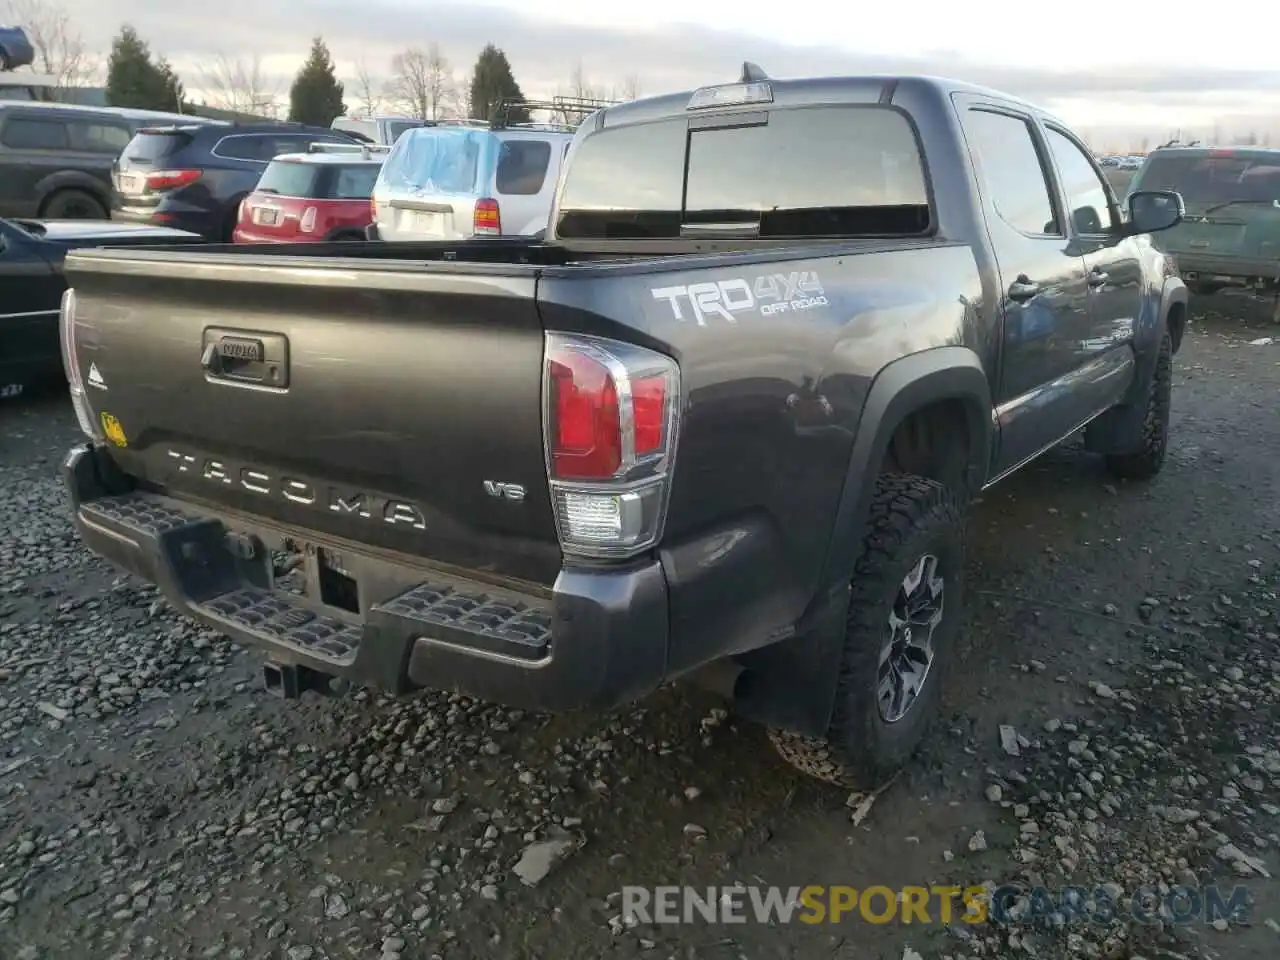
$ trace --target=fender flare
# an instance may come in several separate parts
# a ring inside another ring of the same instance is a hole
[[[1170,276],[1165,278],[1161,292],[1159,313],[1162,327],[1168,327],[1172,336],[1174,354],[1178,352],[1186,325],[1189,321],[1189,291],[1184,281],[1180,277]],[[1180,323],[1169,328],[1169,316],[1176,306],[1180,306],[1184,314]]]
[[[111,208],[110,188],[100,179],[82,171],[70,170],[62,170],[48,175],[37,182],[34,191],[38,199],[38,205],[42,206],[53,193],[66,189],[75,189],[90,194],[103,205],[108,212]]]
[[[968,347],[944,346],[903,357],[885,366],[872,383],[863,406],[841,496],[832,525],[832,534],[822,583],[836,590],[849,579],[861,548],[867,519],[880,468],[895,430],[911,413],[939,401],[960,401],[965,411],[970,443],[966,473],[968,488],[977,491],[987,479],[995,436],[990,382],[978,355]]]
[[[821,586],[792,637],[737,657],[743,670],[734,689],[735,710],[746,717],[769,726],[818,737],[825,736],[830,725],[845,634],[851,578],[860,551],[881,465],[894,431],[909,414],[938,401],[960,401],[964,407],[970,439],[966,478],[972,490],[980,489],[988,474],[995,432],[989,379],[976,352],[964,346],[943,346],[901,358],[885,366],[874,379],[863,406],[838,507],[835,512]]]

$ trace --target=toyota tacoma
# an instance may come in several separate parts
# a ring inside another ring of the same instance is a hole
[[[159,587],[181,611],[266,654],[266,685],[286,696],[372,684],[399,693],[438,687],[539,711],[615,709],[675,678],[700,678],[730,695],[739,714],[767,726],[785,758],[829,782],[879,785],[908,759],[928,725],[962,620],[966,507],[975,495],[1078,431],[1120,478],[1150,479],[1166,459],[1172,361],[1187,321],[1187,290],[1148,235],[1179,223],[1183,201],[1174,191],[1134,192],[1123,210],[1081,139],[1037,107],[989,90],[921,77],[773,79],[746,63],[740,81],[607,107],[574,134],[544,239],[103,250],[72,254],[62,315],[65,363],[84,440],[64,466],[78,530],[90,548]]]

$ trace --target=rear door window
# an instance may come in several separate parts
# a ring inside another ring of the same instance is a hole
[[[793,108],[743,116],[743,125],[699,129],[684,117],[602,131],[583,139],[566,174],[557,231],[564,238],[623,239],[663,239],[696,233],[705,237],[722,228],[763,238],[921,235],[931,229],[930,203],[919,145],[908,119],[892,108],[842,105]]]
[[[972,109],[963,114],[963,126],[977,170],[997,215],[1010,226],[1027,236],[1060,235],[1061,230],[1045,171],[1027,118],[990,110]]]
[[[265,141],[270,138],[251,135],[232,135],[224,138],[217,143],[213,151],[215,155],[224,158],[241,160],[265,162],[269,157],[264,154],[268,146]]]
[[[77,151],[118,155],[131,141],[131,132],[126,126],[94,121],[75,121],[68,125],[68,134],[70,149]]]
[[[545,140],[511,139],[503,142],[499,150],[495,181],[496,189],[500,194],[513,195],[535,195],[541,192],[546,177],[551,155],[551,143]]]
[[[68,140],[67,125],[65,121],[39,118],[13,117],[6,122],[0,136],[0,142],[9,148],[32,150],[68,150]]]

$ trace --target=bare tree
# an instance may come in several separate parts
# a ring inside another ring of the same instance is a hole
[[[366,62],[361,57],[356,64],[356,76],[354,93],[361,106],[362,113],[371,116],[380,112],[382,103],[382,95],[379,87],[370,73]]]
[[[627,76],[613,88],[611,99],[625,102],[637,99],[641,96],[641,84],[639,76],[633,73]]]
[[[0,6],[6,16],[0,17],[0,22],[11,22],[23,27],[34,49],[35,59],[30,68],[33,72],[54,75],[59,89],[88,85],[100,75],[101,64],[98,59],[88,51],[81,35],[65,9],[54,0],[8,0]]]
[[[388,95],[406,112],[420,119],[434,121],[457,115],[460,103],[460,89],[451,66],[441,53],[438,44],[432,42],[426,50],[416,47],[409,48],[394,57],[392,61],[392,76],[387,89]]]
[[[236,113],[276,117],[279,110],[278,97],[280,88],[266,76],[262,68],[260,57],[255,55],[247,61],[219,53],[213,61],[201,67],[198,72],[201,90],[207,103],[211,106]]]

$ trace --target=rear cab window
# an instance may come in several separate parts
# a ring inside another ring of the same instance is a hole
[[[484,130],[432,128],[417,128],[405,132],[385,159],[379,183],[392,192],[401,195],[474,195],[481,157],[486,146],[492,139],[492,134]]]
[[[1224,150],[1220,151],[1153,153],[1131,189],[1154,190],[1174,190],[1180,193],[1188,207],[1195,210],[1239,200],[1254,206],[1280,203],[1280,152],[1269,154]]]
[[[716,235],[780,239],[925,235],[932,229],[931,207],[920,148],[909,120],[892,107],[857,104],[790,107],[744,115],[742,125],[691,129],[690,118],[680,117],[602,130],[582,140],[566,173],[557,220],[557,235],[563,239],[644,240]]]

